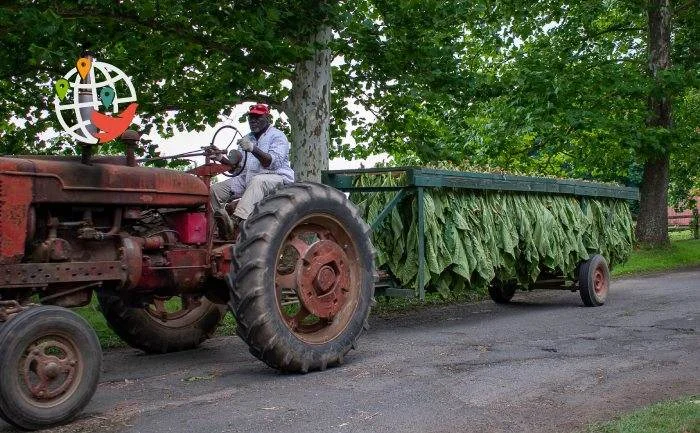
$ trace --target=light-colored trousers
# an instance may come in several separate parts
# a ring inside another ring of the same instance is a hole
[[[255,204],[261,200],[266,195],[283,184],[283,177],[276,174],[256,174],[250,181],[247,188],[240,176],[235,177],[212,185],[211,190],[211,205],[214,212],[219,211],[223,211],[225,205],[230,201],[236,198],[240,198],[233,215],[246,220],[253,210]]]

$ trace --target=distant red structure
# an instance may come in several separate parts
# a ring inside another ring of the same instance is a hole
[[[693,231],[695,240],[699,237],[700,225],[700,196],[694,197],[696,204],[696,208],[683,210],[682,212],[677,212],[671,207],[668,208],[668,224],[670,229],[689,229]]]

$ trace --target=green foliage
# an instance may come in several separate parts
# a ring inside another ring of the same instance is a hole
[[[671,237],[672,241],[668,247],[648,249],[649,248],[639,248],[634,250],[629,261],[617,267],[613,270],[613,275],[617,276],[638,274],[645,272],[661,272],[686,267],[700,266],[700,240],[692,239],[692,235],[690,231],[676,233],[671,233]]]
[[[282,108],[295,64],[317,48],[305,41],[322,24],[334,28],[333,51],[340,61],[334,63],[331,156],[360,157],[386,151],[398,162],[465,161],[514,171],[640,184],[644,162],[658,155],[671,155],[671,204],[686,204],[690,188],[700,188],[699,77],[700,8],[692,1],[679,3],[672,11],[672,67],[654,79],[648,72],[647,2],[616,0],[600,2],[422,0],[361,0],[350,2],[327,2],[276,0],[261,2],[124,1],[94,0],[87,2],[24,0],[0,4],[0,120],[0,153],[75,153],[63,136],[49,140],[40,132],[59,129],[51,109],[52,82],[72,67],[83,48],[91,48],[98,58],[124,68],[137,86],[143,129],[168,136],[176,129],[201,130],[229,113],[234,104],[246,100],[263,100]],[[673,128],[648,127],[648,99],[662,94],[673,102]],[[355,145],[345,139],[349,120]]]
[[[672,67],[654,80],[647,71],[647,2],[612,1],[602,2],[507,1],[495,2],[453,0],[417,2],[404,0],[394,1],[352,2],[353,20],[340,34],[339,48],[346,62],[334,74],[336,99],[351,97],[371,115],[354,117],[357,127],[352,136],[362,145],[353,150],[339,139],[335,151],[343,156],[387,152],[400,164],[406,160],[421,163],[438,160],[496,166],[511,171],[620,182],[629,185],[640,185],[643,165],[650,158],[670,153],[672,203],[686,199],[691,186],[699,187],[700,145],[698,104],[700,10],[693,1],[681,3],[673,9]],[[673,101],[674,126],[670,129],[647,126],[649,96],[662,94]],[[336,116],[340,118],[352,115],[343,104],[336,104]]]
[[[136,88],[144,133],[156,129],[161,136],[172,135],[173,128],[199,130],[217,122],[221,113],[228,115],[235,104],[244,100],[262,100],[280,104],[289,91],[281,83],[291,76],[293,65],[315,48],[307,45],[305,37],[333,17],[331,7],[324,2],[276,0],[263,2],[244,1],[240,2],[217,1],[197,2],[151,0],[114,2],[107,0],[83,1],[4,1],[0,8],[0,120],[0,153],[57,153],[65,148],[71,153],[68,140],[62,136],[50,142],[36,134],[51,129],[59,131],[60,127],[52,112],[53,82],[71,69],[84,48],[93,51],[97,59],[119,66],[130,76]]]
[[[680,400],[660,403],[636,411],[626,415],[617,420],[608,423],[591,425],[586,431],[591,433],[692,433],[700,432],[700,401],[696,396]]]
[[[624,201],[608,199],[586,199],[581,201],[569,196],[447,189],[428,189],[425,194],[425,280],[429,286],[446,296],[452,291],[460,292],[472,286],[483,286],[495,278],[504,281],[516,279],[525,286],[535,281],[542,271],[547,271],[572,277],[578,264],[587,259],[591,253],[599,253],[606,257],[611,267],[623,262],[628,258],[633,243],[632,222],[628,206]],[[378,251],[377,266],[386,265],[403,286],[417,288],[418,272],[418,222],[416,196],[412,194],[397,205],[374,233],[373,242]],[[373,221],[385,206],[394,197],[392,193],[356,193],[350,197],[358,206],[366,221]],[[395,186],[401,184],[401,179],[388,174],[367,174],[358,178],[356,186]]]

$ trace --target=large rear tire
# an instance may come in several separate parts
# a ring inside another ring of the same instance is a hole
[[[102,311],[111,329],[125,342],[130,346],[142,350],[147,353],[159,354],[193,349],[212,336],[227,311],[226,306],[213,303],[203,296],[182,296],[180,301],[175,303],[174,307],[167,304],[168,299],[155,297],[145,307],[131,307],[115,290],[103,289],[98,292],[98,300]]]
[[[601,255],[595,254],[587,261],[582,263],[579,269],[579,290],[582,301],[588,307],[600,306],[604,304],[608,296],[610,280],[610,272],[605,258]]]
[[[53,306],[38,306],[21,313],[0,327],[0,412],[5,420],[20,428],[31,430],[49,427],[67,422],[79,413],[89,402],[97,387],[102,361],[102,353],[97,336],[84,319],[67,309]]]
[[[369,235],[371,230],[342,192],[327,186],[313,183],[297,183],[282,188],[261,201],[243,225],[238,242],[234,248],[234,268],[229,280],[231,291],[231,308],[237,319],[237,332],[248,345],[252,354],[270,366],[283,371],[303,373],[342,363],[345,355],[355,344],[363,329],[368,328],[367,320],[373,301],[374,254]]]

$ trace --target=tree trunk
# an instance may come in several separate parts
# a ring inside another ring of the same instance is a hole
[[[313,58],[296,65],[292,83],[292,88],[290,96],[286,103],[286,110],[290,123],[292,133],[291,148],[291,163],[298,181],[310,181],[321,182],[321,171],[328,168],[328,156],[330,117],[331,59],[330,48],[316,50]],[[326,48],[331,39],[332,34],[330,26],[323,26],[312,38],[312,42]]]
[[[642,184],[640,190],[640,211],[637,222],[636,234],[639,243],[654,245],[663,245],[668,243],[668,224],[667,220],[669,169],[669,158],[670,142],[660,143],[662,149],[658,154],[648,157],[645,163]],[[670,67],[670,53],[671,13],[669,0],[650,0],[648,9],[649,45],[649,71],[654,80],[658,82],[660,73]],[[650,112],[647,122],[649,127],[658,127],[670,129],[672,125],[671,112],[671,101],[667,95],[653,91],[648,100]]]

